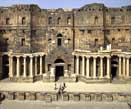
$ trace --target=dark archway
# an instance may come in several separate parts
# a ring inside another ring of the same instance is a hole
[[[64,76],[64,61],[62,59],[59,59],[55,60],[54,64],[55,62],[55,81],[57,81],[62,77]]]
[[[115,79],[117,77],[118,67],[118,59],[120,59],[116,56],[112,56],[111,59],[111,75],[112,79]]]
[[[2,58],[2,78],[4,79],[9,77],[9,57],[7,55],[3,55]]]

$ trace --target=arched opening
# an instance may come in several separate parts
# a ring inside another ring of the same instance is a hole
[[[62,44],[62,36],[63,35],[59,34],[57,36],[57,46],[61,46]]]
[[[117,77],[118,67],[118,59],[120,59],[116,56],[112,56],[111,59],[111,75],[112,79],[115,79]]]
[[[61,79],[63,76],[64,78],[64,61],[61,59],[56,59],[54,63],[55,63],[55,81],[57,81]]]
[[[22,22],[21,20],[22,25],[26,24],[26,18],[24,17],[22,17]]]
[[[4,79],[9,77],[9,57],[7,55],[3,55],[5,56],[2,56],[2,78]]]

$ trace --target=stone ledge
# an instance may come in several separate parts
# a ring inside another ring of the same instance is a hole
[[[1,91],[0,94],[0,100],[6,99],[11,100],[38,100],[47,102],[60,101],[60,100],[63,101],[78,101],[76,102],[85,101],[91,102],[89,101],[94,101],[103,102],[101,101],[112,102],[116,101],[121,102],[131,102],[131,93],[95,93],[91,92],[85,93],[87,92],[83,93],[80,92],[76,93],[66,92],[61,95],[57,94],[59,93],[53,92],[17,92],[7,91],[9,92],[5,91]]]

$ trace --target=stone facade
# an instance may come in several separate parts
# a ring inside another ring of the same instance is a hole
[[[114,80],[119,80],[123,82],[129,82],[131,79],[131,6],[125,6],[117,8],[108,8],[103,4],[99,4],[95,3],[93,4],[89,4],[77,9],[41,9],[36,5],[14,5],[10,7],[0,7],[0,52],[0,79],[4,78],[9,77],[11,81],[27,82],[31,82],[40,80],[47,81],[66,81],[73,82],[71,81],[97,82],[111,82]]]

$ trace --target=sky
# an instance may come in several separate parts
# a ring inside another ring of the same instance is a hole
[[[131,0],[0,0],[0,6],[6,6],[4,7],[9,6],[10,6],[14,4],[37,4],[39,7],[44,8],[49,8],[47,9],[52,8],[78,8],[84,6],[85,4],[98,3],[104,3],[106,6],[111,7],[118,7],[122,6],[131,5]]]

